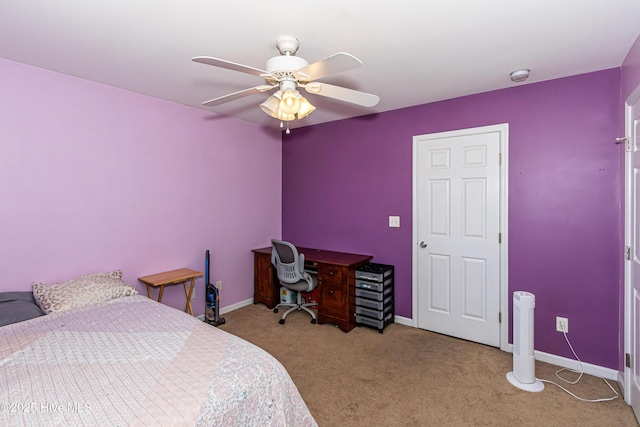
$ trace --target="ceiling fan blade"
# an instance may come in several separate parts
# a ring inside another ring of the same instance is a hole
[[[373,107],[379,102],[380,98],[376,95],[324,83],[314,82],[303,86],[308,93],[327,97],[367,107]]]
[[[264,92],[278,86],[276,85],[272,86],[268,85],[262,85],[260,86],[254,87],[219,97],[210,100],[202,103],[204,104],[201,105],[214,107],[222,104],[228,102],[248,96]]]
[[[214,66],[258,76],[259,77],[263,77],[267,76],[275,78],[276,77],[267,71],[248,66],[217,58],[211,57],[202,56],[198,56],[191,59],[195,62],[201,63]]]
[[[326,76],[339,73],[359,67],[363,64],[359,59],[352,55],[344,52],[340,52],[306,66],[296,71],[294,74],[299,80],[306,81],[316,80]]]

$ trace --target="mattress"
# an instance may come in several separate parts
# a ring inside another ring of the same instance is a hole
[[[7,426],[137,426],[313,426],[317,425],[286,370],[275,358],[249,342],[206,324],[184,313],[139,295],[135,295],[58,313],[54,313],[18,323],[0,327],[0,425]]]

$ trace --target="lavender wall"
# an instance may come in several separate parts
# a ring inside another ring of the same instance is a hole
[[[0,60],[0,192],[0,291],[30,290],[32,281],[60,281],[90,272],[123,269],[125,280],[144,292],[136,277],[176,268],[187,267],[203,271],[205,249],[212,250],[212,280],[223,280],[222,307],[253,297],[253,262],[251,248],[267,245],[270,238],[281,234],[281,135],[245,122],[219,117],[206,112],[8,61]],[[181,287],[166,289],[163,302],[184,309],[185,298]],[[197,315],[204,312],[204,279],[198,279],[194,309]]]
[[[555,316],[559,315],[570,318],[571,341],[583,361],[607,367],[618,369],[619,292],[621,279],[618,261],[620,254],[619,146],[612,143],[618,135],[620,115],[620,73],[618,68],[579,76],[532,84],[374,115],[295,130],[283,139],[283,238],[304,246],[374,255],[374,261],[396,266],[396,314],[411,318],[412,212],[412,136],[509,122],[509,295],[516,290],[530,291],[536,295],[536,350],[573,358],[562,335],[555,331]],[[401,229],[388,228],[388,215],[401,215]]]

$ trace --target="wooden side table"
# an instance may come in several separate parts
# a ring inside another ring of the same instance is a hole
[[[202,277],[204,273],[186,268],[179,269],[141,277],[138,278],[139,281],[146,284],[148,298],[153,299],[151,292],[151,287],[159,287],[158,302],[161,302],[165,285],[174,285],[182,283],[184,289],[187,302],[184,311],[189,313],[193,316],[193,311],[191,303],[191,296],[193,292],[195,280],[198,277]],[[187,290],[187,283],[190,279],[190,286]]]

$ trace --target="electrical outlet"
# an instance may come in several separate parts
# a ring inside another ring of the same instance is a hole
[[[194,287],[191,294],[191,300],[194,300],[196,297],[196,288],[194,285]]]
[[[215,282],[215,287],[220,291],[222,287],[222,281],[219,281]]]
[[[389,216],[389,227],[397,228],[400,227],[400,217],[398,216]]]
[[[561,317],[557,316],[559,317],[556,317],[556,331],[561,332],[568,333],[568,318]]]

